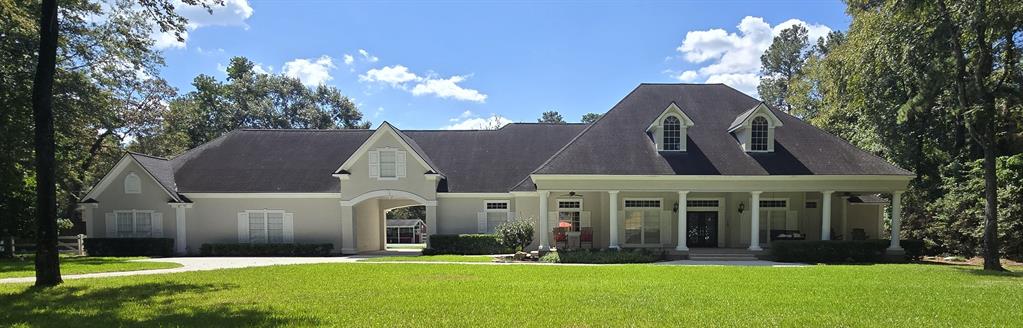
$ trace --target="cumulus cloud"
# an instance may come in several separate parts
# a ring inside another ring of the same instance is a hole
[[[352,55],[348,54],[344,54],[343,59],[343,60],[346,65],[350,65],[353,64],[354,60],[354,58]]]
[[[736,26],[738,33],[730,33],[722,29],[713,29],[688,32],[680,45],[676,49],[688,63],[703,65],[697,69],[684,71],[674,78],[686,82],[697,81],[702,78],[709,83],[723,83],[751,95],[757,95],[756,87],[759,83],[759,72],[761,68],[760,57],[770,45],[774,36],[778,35],[781,31],[794,25],[800,25],[807,28],[810,42],[814,43],[818,38],[826,36],[832,30],[826,25],[810,24],[798,19],[790,19],[773,27],[762,18],[747,16]]]
[[[379,61],[379,58],[370,54],[369,52],[363,49],[358,49],[359,54],[363,57],[362,58],[368,62],[375,62]]]
[[[421,76],[411,71],[408,67],[401,65],[392,65],[368,70],[365,74],[359,75],[359,80],[363,82],[372,82],[388,84],[393,87],[411,92],[414,96],[431,95],[445,99],[452,99],[482,103],[488,96],[477,90],[463,87],[458,84],[465,81],[468,77],[456,75],[445,78],[429,76]]]
[[[331,57],[324,55],[316,59],[295,59],[284,64],[282,68],[283,74],[290,77],[297,78],[304,84],[310,86],[314,86],[322,84],[333,79],[329,72],[336,67],[335,66]]]
[[[510,119],[496,114],[492,114],[488,117],[480,117],[467,110],[457,117],[448,120],[453,123],[443,127],[443,129],[450,130],[490,130],[497,129],[513,122]]]
[[[247,0],[225,0],[223,6],[213,6],[213,13],[211,14],[202,6],[189,5],[184,3],[179,0],[175,0],[173,4],[176,12],[180,15],[188,20],[187,31],[181,35],[185,42],[179,42],[172,33],[162,32],[159,28],[154,26],[154,32],[152,37],[154,41],[154,46],[158,49],[163,49],[184,48],[188,38],[188,32],[204,27],[211,26],[238,26],[247,29],[248,27],[247,21],[252,15],[254,11]]]

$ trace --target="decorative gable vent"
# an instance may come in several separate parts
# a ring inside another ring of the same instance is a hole
[[[647,130],[651,135],[658,151],[686,151],[687,130],[695,124],[673,101],[649,126]]]
[[[736,137],[745,152],[773,152],[775,148],[775,129],[783,125],[780,119],[762,102],[761,103],[737,116],[730,126],[728,131]]]

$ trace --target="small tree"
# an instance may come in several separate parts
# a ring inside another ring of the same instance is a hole
[[[532,242],[534,233],[533,220],[531,219],[524,219],[522,220],[514,220],[500,224],[495,230],[495,232],[499,237],[501,244],[517,251],[522,251]]]

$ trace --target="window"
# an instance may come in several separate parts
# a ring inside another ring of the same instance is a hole
[[[134,172],[130,172],[124,179],[124,192],[127,194],[137,194],[141,193],[140,178]]]
[[[380,178],[397,178],[396,150],[380,150],[379,152]]]
[[[508,206],[508,202],[506,201],[486,201],[485,206],[486,210],[490,211],[493,210],[507,211],[509,207]]]
[[[660,244],[661,199],[627,199],[624,201],[625,213],[624,223],[625,233],[625,243],[637,245],[642,244]]]
[[[787,208],[787,200],[761,200],[760,203],[760,207],[763,208]]]
[[[768,151],[768,123],[766,118],[760,116],[755,118],[754,118],[751,124],[751,151]]]
[[[581,220],[581,200],[558,200],[558,215],[559,227],[566,227],[570,231],[580,231]]]
[[[502,200],[497,200],[493,201],[485,201],[484,209],[486,220],[486,233],[493,233],[497,226],[508,221],[510,217],[509,208],[509,202]]]
[[[716,200],[688,200],[687,203],[687,207],[718,207],[720,203]]]
[[[153,211],[148,211],[132,210],[130,211],[115,211],[116,236],[122,238],[143,238],[152,236],[152,223]]]
[[[669,116],[663,120],[663,150],[672,151],[681,150],[681,125],[679,119],[674,116]]]
[[[284,212],[279,210],[257,210],[255,211],[248,211],[249,233],[249,243],[282,243],[284,240]]]
[[[810,209],[814,209],[818,207],[818,203],[815,201],[809,201],[805,202],[805,208]]]

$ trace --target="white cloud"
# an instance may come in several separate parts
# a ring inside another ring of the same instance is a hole
[[[450,130],[490,130],[497,129],[513,122],[510,119],[496,114],[492,114],[488,117],[479,117],[474,115],[469,111],[465,111],[458,117],[448,120],[455,123],[443,127],[443,129]]]
[[[701,31],[691,31],[687,33],[681,45],[676,49],[688,63],[705,64],[697,69],[685,71],[674,77],[681,81],[696,81],[703,77],[707,83],[724,83],[751,95],[757,95],[756,88],[759,83],[759,72],[761,68],[760,56],[770,45],[774,37],[784,29],[796,25],[801,25],[807,28],[810,42],[814,43],[819,38],[827,35],[831,30],[828,26],[817,24],[810,24],[797,19],[790,19],[773,27],[762,18],[747,16],[737,26],[738,33],[730,33],[722,29],[712,29]]]
[[[197,29],[208,26],[238,26],[248,29],[247,19],[251,17],[254,11],[247,0],[224,0],[224,6],[213,6],[211,15],[204,7],[185,4],[179,0],[175,0],[173,4],[177,13],[188,20],[187,30],[181,34],[185,42],[179,42],[172,33],[163,32],[154,24],[152,38],[154,42],[154,48],[161,49],[184,48],[188,38],[188,33]]]
[[[354,58],[352,55],[348,54],[344,54],[343,56],[343,60],[346,65],[350,65],[353,64],[354,60]]]
[[[453,98],[459,100],[478,102],[482,103],[486,100],[487,95],[481,93],[477,90],[464,88],[457,84],[464,81],[466,77],[460,76],[452,76],[446,79],[428,79],[416,85],[411,91],[413,95],[423,95],[432,94],[442,98]]]
[[[366,50],[362,49],[358,49],[359,54],[361,55],[363,59],[369,62],[375,62],[379,61],[379,58],[370,54]]]
[[[414,96],[431,95],[445,99],[450,98],[459,100],[483,103],[488,96],[476,90],[462,87],[459,83],[464,82],[467,77],[456,75],[445,78],[439,78],[430,76],[426,77],[418,75],[402,65],[394,65],[369,70],[358,77],[361,82],[373,82],[389,84],[390,86],[411,92]],[[412,83],[416,83],[410,89],[408,85]]]
[[[282,68],[282,72],[287,76],[300,79],[304,85],[313,86],[322,84],[333,79],[329,72],[336,67],[335,66],[331,57],[324,55],[316,59],[296,59],[285,63]]]
[[[405,82],[420,81],[422,78],[411,72],[407,67],[400,65],[395,65],[393,66],[387,66],[377,69],[370,69],[364,74],[359,76],[360,81],[369,82],[380,82],[389,84],[395,87],[404,87]]]

